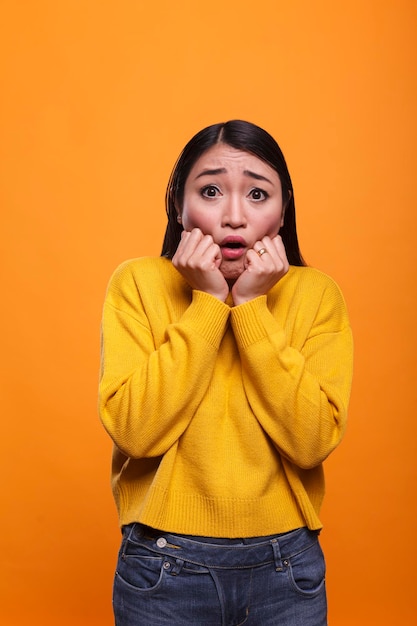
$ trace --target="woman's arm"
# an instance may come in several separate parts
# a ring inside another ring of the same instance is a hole
[[[312,311],[314,305],[306,294],[306,312],[301,308],[296,314],[302,321],[298,323],[298,337],[304,336],[301,346],[291,347],[285,331],[268,309],[266,295],[232,309],[231,318],[242,361],[243,378],[248,400],[256,417],[282,455],[301,468],[308,469],[321,463],[340,442],[345,429],[352,374],[352,338],[344,301],[337,286],[330,279],[313,316]],[[298,338],[293,336],[292,343],[297,343]]]
[[[206,390],[210,380],[220,342],[224,334],[230,311],[229,307],[212,296],[198,291],[193,292],[192,301],[180,319],[163,329],[164,315],[159,321],[157,313],[152,323],[161,326],[162,344],[156,345],[150,322],[142,305],[140,294],[131,274],[125,270],[116,274],[110,284],[104,307],[102,326],[102,362],[99,395],[99,406],[102,422],[118,448],[127,456],[136,458],[162,455],[175,443],[187,427]],[[153,285],[155,290],[154,297],[158,302],[157,285]]]

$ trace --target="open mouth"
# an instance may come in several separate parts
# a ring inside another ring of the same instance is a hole
[[[241,249],[247,247],[247,243],[244,238],[238,235],[229,235],[224,238],[220,244],[221,248],[234,249]]]
[[[241,243],[239,242],[234,242],[230,241],[232,242],[228,242],[225,244],[223,244],[222,248],[234,249],[238,249],[246,247]]]
[[[238,237],[227,237],[221,244],[222,255],[224,259],[231,260],[237,259],[241,257],[245,253],[246,247],[246,242],[242,238]]]

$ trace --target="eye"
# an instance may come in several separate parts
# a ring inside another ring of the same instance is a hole
[[[248,196],[249,195],[251,199],[257,202],[266,200],[269,196],[269,194],[263,190],[259,188],[254,188],[249,192]]]
[[[210,198],[214,198],[220,195],[220,190],[214,185],[207,185],[202,188],[200,192],[203,197]]]

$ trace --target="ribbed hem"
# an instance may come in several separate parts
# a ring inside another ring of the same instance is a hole
[[[267,296],[261,296],[231,309],[231,320],[234,333],[238,344],[245,348],[264,339],[277,331],[276,323],[267,306]]]
[[[181,318],[181,323],[197,332],[216,348],[220,345],[221,340],[224,334],[230,313],[230,307],[223,302],[211,295],[204,292],[195,290],[193,291],[192,302]]]
[[[120,521],[121,525],[137,521],[154,528],[178,533],[217,537],[251,537],[286,532],[306,525],[312,530],[319,530],[322,526],[317,514],[309,502],[307,519],[302,513],[291,491],[281,490],[280,494],[272,494],[260,499],[209,498],[199,495],[179,493],[162,489],[154,485],[148,492],[140,511],[126,510],[120,513]]]

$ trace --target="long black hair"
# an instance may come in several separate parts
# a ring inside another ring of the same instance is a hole
[[[170,177],[166,193],[166,209],[168,220],[161,255],[172,259],[179,244],[183,227],[177,220],[178,210],[182,205],[186,180],[193,166],[202,154],[217,143],[222,143],[243,151],[253,154],[271,166],[277,173],[280,179],[282,190],[282,199],[285,212],[284,224],[279,232],[284,244],[288,260],[291,265],[301,266],[306,265],[299,248],[296,224],[294,194],[290,176],[284,156],[279,146],[272,136],[260,127],[248,122],[240,120],[234,120],[224,123],[220,123],[209,126],[198,132],[187,144],[181,153],[175,165]]]

